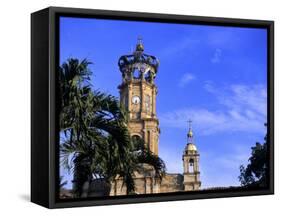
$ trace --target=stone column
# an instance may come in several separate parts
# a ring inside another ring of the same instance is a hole
[[[132,86],[131,82],[128,86],[128,107],[129,119],[131,119],[132,118],[131,113],[131,106],[132,92]]]
[[[184,156],[183,164],[184,166],[184,173],[187,173],[188,171],[188,166],[186,157]]]
[[[152,92],[152,117],[155,117],[156,115],[156,97],[157,91],[156,86],[154,86]]]
[[[197,172],[199,171],[199,158],[197,155],[196,158],[194,160],[195,164],[193,165],[195,166],[194,169],[195,167],[194,171]]]
[[[154,143],[155,147],[155,154],[158,155],[158,148],[159,140],[159,136],[158,125],[154,132],[154,141],[155,145]]]
[[[153,130],[150,129],[148,135],[149,133],[149,147],[150,151],[155,152],[154,145],[153,134]]]
[[[144,82],[141,82],[141,90],[140,88],[141,94],[141,116],[142,118],[145,117],[145,100],[144,102],[145,98],[145,86]]]
[[[142,131],[143,137],[142,137],[145,143],[147,144],[148,142],[147,130],[145,129],[145,125],[143,125],[143,127]]]

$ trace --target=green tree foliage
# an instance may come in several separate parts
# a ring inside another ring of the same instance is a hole
[[[75,197],[87,197],[87,188],[93,179],[103,179],[110,187],[110,182],[118,176],[124,179],[124,183],[127,189],[127,194],[134,192],[135,188],[133,179],[135,171],[139,169],[141,163],[146,163],[152,165],[155,169],[156,174],[160,179],[165,173],[165,166],[164,162],[145,147],[145,143],[140,141],[137,142],[131,138],[127,126],[127,116],[125,111],[120,105],[119,101],[114,96],[108,95],[99,91],[93,91],[89,82],[92,74],[88,67],[92,63],[85,59],[81,61],[74,59],[69,59],[67,62],[63,63],[59,70],[60,98],[60,146],[61,163],[73,173],[73,191]]]
[[[267,185],[268,165],[267,161],[268,149],[268,145],[267,134],[264,139],[265,142],[262,144],[258,142],[257,141],[256,146],[252,147],[252,153],[249,159],[249,163],[246,167],[246,169],[242,164],[240,167],[240,173],[239,180],[241,184],[241,186],[250,187],[266,187]]]

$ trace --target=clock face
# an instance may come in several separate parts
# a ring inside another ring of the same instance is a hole
[[[139,104],[140,102],[140,97],[138,96],[133,96],[132,99],[132,103],[135,104]]]

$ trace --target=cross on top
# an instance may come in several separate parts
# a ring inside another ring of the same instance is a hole
[[[142,44],[142,40],[143,40],[141,36],[138,36],[137,41],[138,39],[138,44]]]
[[[192,120],[190,119],[187,121],[188,123],[189,128],[191,128],[191,126]]]

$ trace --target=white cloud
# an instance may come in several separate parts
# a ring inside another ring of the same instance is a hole
[[[266,109],[267,103],[266,104],[267,96],[266,89],[264,86],[260,85],[250,86],[250,87],[243,85],[233,85],[232,84],[231,89],[234,94],[234,95],[231,99],[233,100],[231,101],[226,99],[221,101],[223,103],[231,107],[236,106],[234,107],[240,110],[245,108],[249,108],[248,112],[255,113],[265,116],[267,111],[267,107]]]
[[[207,91],[211,93],[215,93],[216,91],[216,89],[214,87],[214,83],[211,81],[205,81],[203,88]]]
[[[222,132],[260,132],[265,130],[263,124],[266,120],[266,98],[266,88],[262,85],[254,85],[250,86],[244,85],[233,85],[223,88],[215,88],[211,82],[207,82],[204,87],[218,102],[221,107],[215,110],[211,110],[207,107],[196,107],[184,108],[165,113],[159,115],[161,126],[180,128],[186,129],[186,123],[187,119],[192,119],[196,129],[201,131],[202,135],[207,135]]]
[[[193,39],[187,36],[186,36],[181,39],[174,41],[169,44],[165,44],[165,48],[161,51],[161,58],[166,57],[171,57],[171,56],[179,54],[186,51],[194,48],[200,41],[197,39]]]
[[[193,80],[196,79],[195,76],[190,73],[185,73],[181,78],[179,82],[179,87],[183,87],[188,83]]]
[[[205,82],[204,89],[217,101],[216,108],[207,106],[196,107],[192,106],[165,113],[159,115],[161,127],[170,127],[184,129],[186,130],[187,124],[186,120],[191,118],[194,122],[193,126],[195,131],[200,131],[200,135],[206,135],[217,134],[219,138],[219,133],[245,132],[250,133],[258,133],[260,134],[265,132],[265,128],[263,124],[266,120],[266,100],[267,102],[266,87],[263,85],[249,85],[239,84],[220,87],[216,87],[215,83],[210,81]],[[200,145],[199,143],[200,159],[200,167],[202,184],[202,188],[229,186],[236,186],[240,185],[238,178],[239,174],[239,166],[247,163],[251,150],[248,142],[235,139],[229,139],[226,143],[232,150],[222,154],[217,152],[217,147],[206,152],[204,150],[200,151]],[[167,167],[169,172],[182,172],[182,161],[180,161],[180,153],[172,154],[167,152],[163,153],[163,157],[167,163]]]
[[[222,51],[222,50],[217,48],[214,53],[211,59],[211,62],[214,63],[219,63],[221,61]]]

